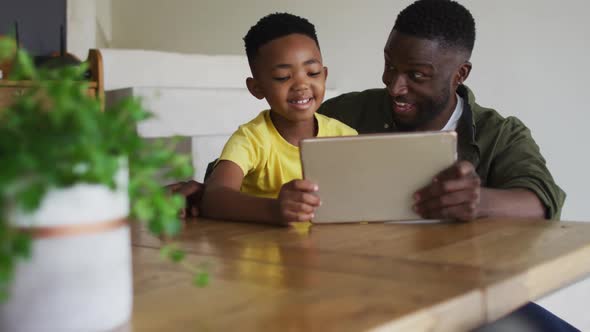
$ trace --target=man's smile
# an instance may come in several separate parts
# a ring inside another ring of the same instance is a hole
[[[402,102],[394,101],[394,111],[397,113],[401,113],[403,114],[411,112],[415,110],[415,104],[404,102]]]

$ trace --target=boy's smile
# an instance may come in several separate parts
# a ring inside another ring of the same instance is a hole
[[[247,84],[250,91],[254,96],[260,99],[265,98],[269,104],[273,113],[280,117],[272,117],[280,121],[294,122],[296,123],[313,121],[313,115],[323,101],[325,90],[325,82],[327,74],[327,68],[323,67],[320,50],[313,39],[303,34],[291,34],[271,41],[260,47],[253,69],[253,78],[247,79]]]
[[[291,106],[292,108],[303,111],[309,109],[312,105],[313,107],[314,97],[308,97],[310,98],[294,99],[288,100],[288,102]]]

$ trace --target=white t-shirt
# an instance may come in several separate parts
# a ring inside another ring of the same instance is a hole
[[[463,104],[464,102],[462,98],[457,94],[457,103],[455,108],[452,114],[447,123],[441,130],[441,131],[445,131],[456,130],[458,123],[463,111]]]

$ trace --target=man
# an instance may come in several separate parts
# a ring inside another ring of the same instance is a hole
[[[340,120],[361,133],[439,130],[457,130],[459,161],[435,177],[430,184],[416,193],[414,209],[424,218],[452,218],[465,221],[485,217],[530,217],[558,219],[566,195],[555,183],[535,142],[526,126],[514,117],[503,118],[496,111],[476,105],[474,93],[463,84],[469,76],[472,66],[470,59],[475,40],[475,22],[470,12],[460,4],[449,0],[419,0],[402,11],[398,16],[384,48],[385,65],[382,80],[386,87],[345,94],[326,101],[318,112]],[[573,327],[534,304],[529,304],[504,320],[483,328],[482,330],[502,328],[505,320],[523,320],[530,330],[575,331]],[[202,185],[192,181],[174,185],[170,188],[187,196],[187,213],[195,216]]]
[[[473,65],[469,62],[475,39],[475,22],[469,11],[459,4],[451,1],[417,1],[400,13],[386,43],[384,51],[385,65],[382,79],[387,88],[346,94],[326,101],[319,112],[342,121],[362,133],[436,130],[457,130],[459,140],[458,149],[460,161],[434,179],[431,185],[419,191],[415,197],[415,210],[425,218],[452,218],[467,220],[483,217],[544,217],[550,219],[558,218],[566,195],[554,182],[527,127],[514,117],[503,118],[493,110],[476,105],[474,95],[463,83],[468,77]]]

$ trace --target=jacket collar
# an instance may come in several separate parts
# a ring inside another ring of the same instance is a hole
[[[458,95],[464,99],[463,109],[463,113],[461,117],[457,128],[458,140],[458,156],[460,160],[466,160],[472,163],[477,168],[480,161],[480,148],[476,141],[477,133],[476,121],[474,111],[479,107],[475,102],[475,97],[471,90],[466,85],[460,85],[457,90]]]

